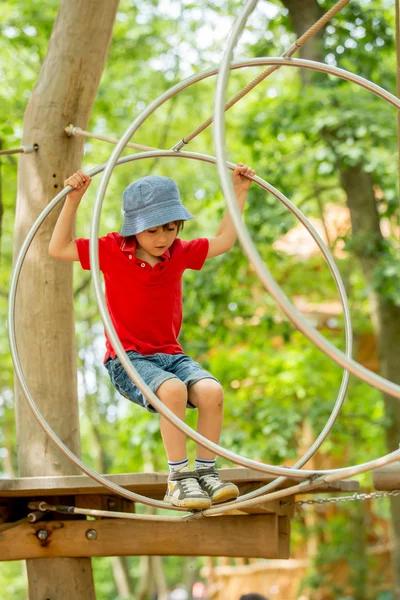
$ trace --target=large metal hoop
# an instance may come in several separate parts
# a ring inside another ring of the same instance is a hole
[[[63,453],[82,470],[97,481],[115,492],[119,488],[107,480],[90,469],[68,449],[58,437],[43,417],[31,394],[23,372],[19,357],[15,331],[15,302],[20,272],[27,252],[38,230],[45,219],[54,208],[66,195],[71,188],[66,188],[56,196],[40,215],[30,230],[18,255],[14,270],[10,291],[9,330],[11,354],[15,365],[15,370],[32,411],[45,432]],[[347,352],[351,353],[351,339],[350,320],[344,287],[332,257],[317,233],[301,212],[282,194],[272,186],[259,178],[256,178],[258,183],[262,188],[271,193],[288,207],[306,227],[324,254],[333,275],[342,299],[347,324],[346,331]],[[170,151],[156,151],[133,155],[120,159],[118,165],[147,158],[165,157],[191,159],[216,164],[215,158],[209,156],[190,153],[178,153]],[[312,450],[317,449],[325,439],[333,425],[339,413],[344,400],[347,387],[348,377],[347,372],[343,378],[339,395],[329,419],[324,429],[314,444]],[[241,497],[241,500],[251,498],[264,492],[264,487]],[[101,165],[89,171],[89,175],[94,176],[102,171],[105,165]],[[143,497],[136,494],[132,497],[131,492],[126,492],[125,496],[137,501],[143,501]],[[157,504],[157,506],[163,508],[171,507],[165,503]],[[305,462],[309,459],[308,454],[303,458]],[[232,164],[228,166],[233,170],[236,166]],[[307,472],[302,472],[306,478]]]
[[[400,386],[378,375],[367,369],[354,360],[348,358],[322,335],[307,323],[303,317],[293,306],[275,281],[262,260],[241,217],[240,212],[235,201],[232,184],[226,172],[225,164],[227,159],[224,144],[224,115],[223,106],[228,74],[229,62],[233,46],[231,42],[224,56],[218,81],[215,102],[215,126],[214,131],[215,149],[218,162],[218,170],[223,191],[229,212],[237,230],[240,241],[246,254],[266,289],[296,327],[321,350],[337,363],[370,385],[400,400]],[[311,61],[297,59],[273,58],[257,59],[258,64],[296,66],[333,74],[358,84],[382,97],[399,110],[400,106],[400,100],[382,88],[376,89],[376,85],[359,77],[339,69]]]
[[[226,163],[223,145],[224,127],[221,111],[222,98],[226,83],[227,75],[223,80],[219,79],[217,90],[218,110],[215,117],[216,137],[216,145],[219,155],[219,172],[229,210],[238,232],[239,238],[247,255],[255,268],[265,287],[295,325],[304,334],[320,349],[341,366],[372,386],[388,394],[400,399],[400,386],[395,384],[365,368],[356,361],[349,358],[306,322],[304,318],[297,312],[279,288],[261,259],[249,235],[234,201],[232,185],[222,165]],[[103,309],[102,292],[98,275],[98,245],[97,241],[101,208],[110,177],[118,158],[126,144],[144,121],[163,103],[181,90],[215,73],[215,68],[190,77],[171,88],[148,106],[133,122],[126,130],[112,153],[102,176],[93,212],[91,234],[90,255],[96,296],[103,322],[107,321],[107,311]],[[339,68],[303,59],[288,59],[280,57],[250,59],[233,63],[230,67],[225,54],[225,69],[233,70],[247,66],[262,66],[269,65],[302,67],[335,75],[365,88],[385,100],[399,110],[400,100],[379,86],[359,76]],[[115,349],[120,346],[117,341],[112,333],[111,340]]]
[[[259,462],[256,468],[254,462],[245,462],[243,458],[228,452],[217,445],[201,437],[173,415],[154,394],[149,394],[144,384],[137,375],[119,341],[108,314],[102,294],[98,272],[99,268],[98,255],[98,232],[101,207],[110,177],[119,155],[130,138],[143,122],[165,101],[180,90],[194,82],[190,77],[187,81],[172,88],[142,112],[126,131],[111,155],[101,181],[98,192],[93,212],[90,249],[90,259],[96,295],[100,312],[104,325],[113,347],[127,373],[139,388],[148,398],[156,409],[172,423],[183,431],[192,439],[216,453],[240,464],[261,470],[266,470],[266,466]],[[397,107],[400,103],[398,99],[381,88],[360,77],[335,68],[333,73],[355,82],[379,95],[386,98]],[[344,353],[340,353],[342,363],[349,364],[354,369],[358,368],[377,378],[376,384],[386,389],[388,388],[400,397],[400,387],[377,376],[366,369],[362,368],[357,362],[347,359]],[[240,66],[258,64],[280,64],[281,59],[263,59],[252,59],[244,63],[236,63],[230,68],[236,68]],[[312,66],[317,70],[325,70],[327,67],[318,63]],[[302,472],[290,468],[290,475],[301,476]],[[349,473],[348,469],[336,470],[336,472]],[[302,61],[303,65],[308,66],[309,61]],[[272,472],[271,465],[267,469]],[[326,344],[326,339],[320,336]],[[276,467],[273,472],[277,473]]]

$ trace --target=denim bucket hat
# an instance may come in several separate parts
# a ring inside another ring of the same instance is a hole
[[[145,176],[130,184],[123,193],[123,202],[124,220],[121,232],[121,236],[129,236],[134,235],[152,227],[163,225],[167,223],[179,220],[188,220],[193,218],[193,215],[182,205],[178,188],[176,184],[172,179],[161,176]]]

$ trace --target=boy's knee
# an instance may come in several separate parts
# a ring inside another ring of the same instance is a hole
[[[162,383],[157,390],[156,394],[161,401],[165,404],[171,406],[184,403],[186,405],[188,394],[186,385],[178,379],[174,377]]]
[[[223,407],[223,390],[221,385],[216,381],[212,379],[201,379],[189,388],[189,401],[198,407],[208,406],[208,408],[219,409]]]

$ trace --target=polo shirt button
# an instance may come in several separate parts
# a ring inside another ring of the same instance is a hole
[[[141,263],[140,267],[141,265],[141,267],[145,267],[145,263]]]

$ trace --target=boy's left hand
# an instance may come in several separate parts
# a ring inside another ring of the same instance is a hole
[[[251,180],[245,176],[254,176],[255,172],[251,167],[242,163],[238,163],[232,175],[232,180],[234,188],[235,194],[237,196],[244,194],[247,194],[249,188],[251,184]]]

